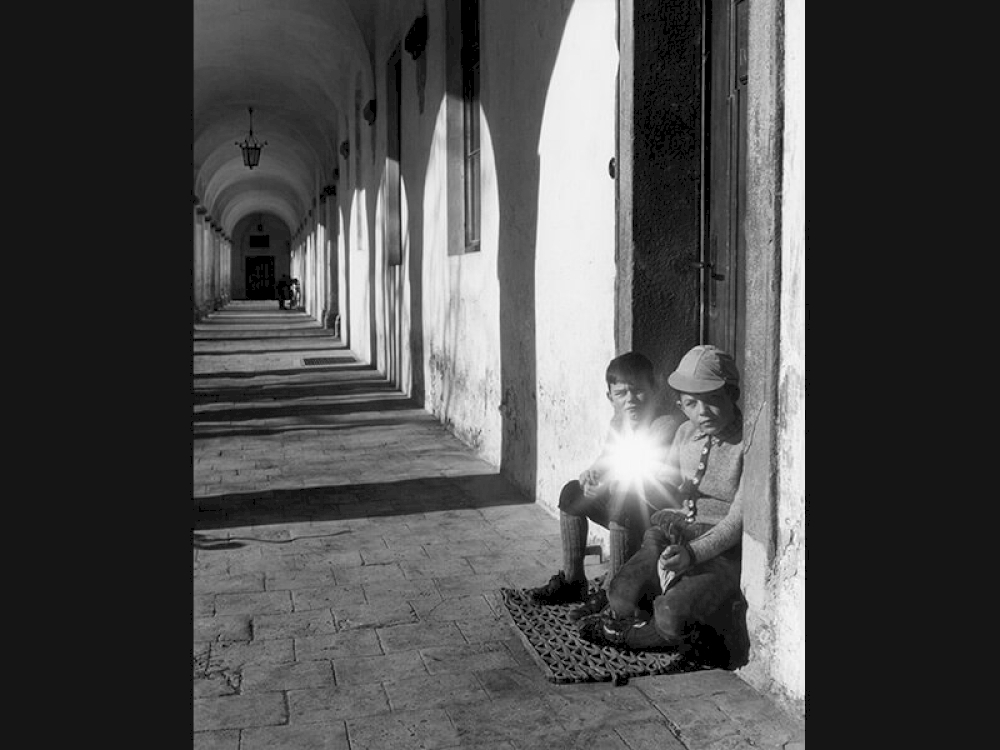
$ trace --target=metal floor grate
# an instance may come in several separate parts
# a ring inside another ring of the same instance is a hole
[[[303,358],[303,366],[311,366],[341,363],[344,360],[334,357],[317,357],[313,358]]]

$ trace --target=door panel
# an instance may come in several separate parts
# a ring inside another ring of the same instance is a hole
[[[745,213],[747,64],[747,16],[748,0],[710,0],[709,31],[708,120],[707,240],[705,244],[703,302],[705,313],[703,340],[732,353],[742,373],[745,339],[744,308],[744,284],[745,240],[743,222]]]

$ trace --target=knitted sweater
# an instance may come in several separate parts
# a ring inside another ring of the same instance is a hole
[[[684,423],[677,431],[668,456],[668,462],[675,487],[685,483],[692,488],[689,493],[695,503],[697,521],[709,524],[713,527],[691,542],[691,547],[699,562],[715,557],[736,545],[742,538],[742,495],[740,487],[745,449],[743,441],[742,416],[737,409],[735,421],[725,430],[717,436],[707,436],[690,421]],[[698,484],[691,484],[695,478],[703,461],[705,470]],[[702,457],[708,446],[707,460]]]

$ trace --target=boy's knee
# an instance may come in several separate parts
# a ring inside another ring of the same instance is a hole
[[[673,597],[662,595],[655,599],[653,605],[655,626],[659,634],[670,643],[680,643],[683,639],[684,633],[691,623],[691,617],[684,605]]]
[[[568,482],[561,490],[558,506],[560,510],[575,515],[580,515],[573,511],[574,506],[583,493],[582,486],[579,481],[574,479]]]
[[[642,539],[642,548],[646,549],[657,548],[661,551],[667,546],[668,542],[667,538],[664,532],[657,527],[653,527],[646,530]]]

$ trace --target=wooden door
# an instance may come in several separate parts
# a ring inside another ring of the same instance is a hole
[[[746,124],[748,68],[747,45],[748,0],[705,0],[709,2],[708,25],[708,46],[709,66],[706,97],[708,102],[707,145],[707,234],[702,261],[703,272],[702,307],[704,311],[702,339],[731,353],[743,372],[745,337],[745,243],[744,220],[746,201]]]
[[[246,297],[250,300],[275,299],[274,276],[274,256],[247,256],[246,261]]]

